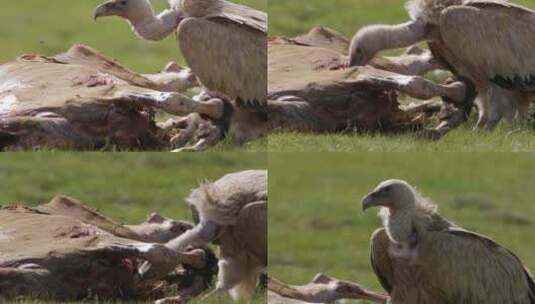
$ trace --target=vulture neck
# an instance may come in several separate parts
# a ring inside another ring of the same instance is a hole
[[[213,241],[217,236],[220,227],[216,224],[212,222],[208,221],[202,221],[191,229],[174,239],[168,242],[165,246],[177,252],[181,252],[186,251],[188,246],[204,246]]]
[[[414,231],[413,219],[415,212],[415,206],[414,201],[403,205],[404,207],[395,209],[389,208],[384,208],[381,212],[381,216],[388,235],[393,242],[399,243],[403,243],[410,242],[412,238]]]
[[[418,20],[396,25],[376,25],[372,32],[375,39],[377,39],[379,51],[393,49],[409,47],[417,43],[428,39],[429,32],[425,23],[421,21]]]
[[[158,41],[164,39],[176,30],[181,19],[178,10],[168,9],[156,16],[150,2],[144,9],[135,16],[131,16],[127,19],[131,25],[134,32],[140,37],[145,40]]]

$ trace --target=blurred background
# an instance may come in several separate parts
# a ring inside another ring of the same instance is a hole
[[[267,158],[265,154],[257,153],[215,153],[193,154],[157,153],[5,153],[0,156],[0,183],[2,187],[0,194],[0,205],[22,203],[32,206],[48,202],[57,194],[64,194],[79,200],[118,222],[133,224],[143,222],[150,213],[157,212],[172,219],[193,220],[184,198],[203,181],[214,181],[226,174],[247,169],[267,169]]]
[[[0,0],[0,63],[6,62],[26,53],[34,53],[48,55],[53,55],[68,50],[74,43],[84,43],[119,61],[135,71],[147,73],[160,71],[168,61],[183,63],[174,34],[160,42],[143,41],[132,32],[129,25],[121,18],[103,18],[94,23],[92,16],[94,8],[107,0],[54,0],[50,1],[38,0]],[[247,5],[254,8],[266,11],[267,7],[267,0],[233,0],[233,2]],[[151,0],[152,4],[158,12],[168,7],[168,0]]]
[[[323,272],[338,278],[358,282],[377,291],[382,290],[369,263],[369,239],[373,231],[382,226],[377,214],[378,209],[371,209],[364,214],[361,210],[360,199],[382,181],[391,178],[405,179],[438,205],[441,215],[465,228],[489,236],[518,255],[528,268],[535,272],[535,233],[534,175],[535,161],[532,154],[450,153],[435,154],[431,153],[284,153],[271,153],[269,163],[270,176],[269,239],[269,275],[291,284],[304,284],[309,282],[317,272]]]

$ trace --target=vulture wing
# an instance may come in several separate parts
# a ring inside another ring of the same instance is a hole
[[[235,229],[238,238],[248,251],[252,253],[265,265],[267,265],[267,201],[259,201],[247,205],[241,210]]]
[[[418,303],[429,303],[419,301],[426,299],[435,303],[502,303],[531,304],[535,303],[535,291],[532,277],[515,255],[492,240],[472,232],[453,227],[442,231],[431,231],[419,240],[416,256],[410,259],[392,259],[389,253],[390,242],[384,229],[377,230],[372,237],[371,248],[371,260],[372,266],[382,285],[390,294],[394,298],[398,296],[403,299],[414,299]]]
[[[216,16],[197,18],[188,18],[182,21],[178,29],[178,39],[181,50],[188,64],[204,86],[213,91],[220,92],[239,102],[255,105],[265,105],[267,98],[267,37],[265,29],[257,19],[225,12]]]
[[[451,51],[469,69],[484,79],[489,80],[504,88],[530,92],[535,91],[535,58],[532,54],[535,50],[535,12],[520,6],[501,1],[468,1],[464,6],[453,6],[443,11],[440,20],[440,30],[444,42]]]
[[[384,227],[375,231],[372,236],[370,244],[371,244],[370,256],[371,260],[371,264],[373,269],[376,274],[381,285],[389,294],[392,293],[393,285],[395,285],[394,274],[393,266],[392,261],[388,253],[389,239]]]

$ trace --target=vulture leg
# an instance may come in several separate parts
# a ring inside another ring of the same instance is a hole
[[[214,295],[221,295],[226,292],[227,292],[239,284],[241,277],[241,269],[240,264],[235,259],[227,257],[219,260],[218,265],[218,276],[216,286],[216,288],[206,296],[203,298],[205,299]]]
[[[415,98],[425,100],[438,96],[447,98],[459,103],[464,101],[466,88],[464,83],[460,82],[455,82],[450,84],[442,85],[436,84],[419,76],[410,76],[398,75],[400,76],[382,77],[369,77],[361,81],[372,85],[389,88],[397,90]]]
[[[497,86],[491,86],[481,93],[476,101],[479,112],[479,118],[475,128],[491,131],[496,127],[503,117],[508,123],[512,123],[517,112],[520,114],[519,110],[526,104],[525,97],[516,92],[501,88]]]

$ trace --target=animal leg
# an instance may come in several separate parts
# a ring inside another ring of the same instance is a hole
[[[400,76],[380,77],[370,77],[360,82],[368,83],[375,86],[380,86],[397,90],[417,99],[427,100],[438,96],[447,98],[460,103],[465,100],[466,86],[463,82],[454,82],[450,84],[442,85],[434,83],[419,76],[412,76],[398,75]]]
[[[517,109],[517,105],[519,104],[521,99],[519,97],[517,93],[504,89],[495,86],[488,91],[489,96],[488,97],[489,117],[485,127],[486,130],[490,131],[494,130],[503,117],[510,123],[512,123]]]
[[[224,103],[218,99],[211,99],[207,101],[199,102],[179,93],[167,92],[163,92],[146,89],[139,89],[139,91],[134,91],[130,90],[116,90],[111,97],[107,98],[108,101],[113,102],[124,102],[125,100],[141,106],[146,106],[159,109],[170,114],[182,116],[192,113],[197,113],[206,115],[214,119],[219,119],[223,116],[224,110]]]

